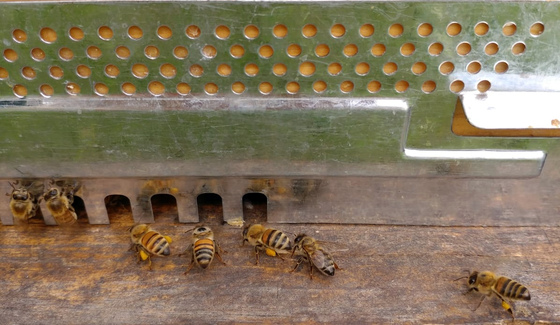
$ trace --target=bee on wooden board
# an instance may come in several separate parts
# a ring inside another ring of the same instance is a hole
[[[188,231],[192,231],[192,244],[190,248],[192,248],[192,259],[190,264],[184,274],[186,274],[193,268],[195,264],[204,269],[206,269],[210,265],[215,255],[221,263],[226,264],[222,259],[219,252],[223,252],[218,244],[214,239],[214,234],[210,227],[202,225]]]
[[[6,193],[6,195],[11,197],[9,205],[12,213],[15,218],[21,221],[26,222],[31,218],[35,216],[39,206],[40,200],[43,198],[40,196],[36,196],[28,189],[35,183],[31,183],[28,187],[21,186],[17,187],[15,186],[19,184],[19,180],[13,183],[8,182],[13,189],[11,193]]]
[[[304,261],[309,263],[309,270],[310,278],[313,279],[313,265],[323,274],[329,276],[334,276],[335,272],[335,269],[339,269],[331,254],[329,253],[319,245],[318,241],[312,237],[305,234],[298,234],[294,241],[294,246],[292,252],[292,258],[295,254],[298,258],[297,263],[293,269],[292,272],[296,270],[299,266]]]
[[[278,230],[266,228],[260,224],[255,224],[253,225],[247,225],[243,231],[243,244],[246,242],[255,247],[256,261],[257,266],[259,262],[259,251],[262,250],[269,256],[277,256],[281,258],[280,254],[288,254],[292,249],[292,244],[290,238],[284,233]]]
[[[468,276],[462,277],[455,280],[456,281],[464,278],[468,278],[468,290],[465,294],[474,291],[480,292],[484,295],[477,306],[473,311],[477,310],[485,298],[494,294],[501,299],[503,308],[509,312],[513,320],[515,320],[513,309],[507,300],[530,300],[531,298],[528,289],[523,285],[516,281],[506,277],[497,275],[490,271],[474,271]]]
[[[69,225],[77,223],[77,216],[72,204],[74,200],[74,191],[75,187],[72,185],[67,185],[60,189],[56,186],[54,181],[51,181],[47,190],[44,194],[43,197],[46,203],[47,208],[55,220],[58,225]]]
[[[172,241],[169,236],[165,236],[154,230],[147,224],[138,224],[129,228],[130,236],[132,242],[130,250],[134,250],[137,252],[138,262],[148,260],[148,264],[150,271],[152,266],[151,257],[152,255],[163,256],[170,256],[170,244]]]

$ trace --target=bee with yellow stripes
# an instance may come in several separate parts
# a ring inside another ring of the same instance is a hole
[[[204,269],[208,267],[216,256],[222,264],[227,265],[221,258],[220,251],[223,252],[218,244],[214,239],[214,234],[210,227],[202,225],[192,228],[192,259],[190,264],[184,274],[186,274],[193,268],[195,264]]]
[[[509,312],[513,320],[515,320],[513,309],[506,299],[519,300],[530,300],[531,298],[528,289],[523,285],[516,281],[504,276],[499,276],[490,271],[474,271],[467,277],[467,276],[456,279],[456,280],[468,278],[468,290],[465,294],[474,291],[484,294],[478,305],[474,310],[478,309],[484,299],[488,296],[495,294],[502,302],[502,307]]]
[[[132,243],[130,250],[134,250],[137,252],[138,262],[148,260],[150,271],[152,266],[151,257],[152,255],[161,256],[170,256],[170,244],[172,241],[169,236],[165,236],[154,230],[147,224],[138,224],[129,228],[130,236]]]
[[[280,254],[288,254],[292,249],[292,244],[290,238],[284,233],[276,229],[266,228],[260,224],[255,224],[246,226],[243,231],[243,244],[247,242],[255,247],[256,261],[257,266],[259,262],[259,251],[265,251],[266,254],[270,256],[277,256],[281,258]]]

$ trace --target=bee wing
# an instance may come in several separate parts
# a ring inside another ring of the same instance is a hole
[[[23,185],[26,189],[27,187],[28,192],[32,194],[34,198],[42,197],[42,196],[44,192],[44,182],[42,181],[22,181],[22,187]]]
[[[343,244],[339,242],[329,241],[317,240],[317,243],[326,251],[330,253],[343,252],[347,251],[349,250],[348,246]]]
[[[317,250],[312,254],[310,256],[311,260],[313,264],[319,268],[323,267],[326,263],[327,259],[327,255],[321,250]]]

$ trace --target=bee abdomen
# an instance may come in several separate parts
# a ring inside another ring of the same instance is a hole
[[[162,256],[166,256],[170,255],[170,249],[169,244],[165,237],[155,231],[148,231],[142,238],[141,242],[144,247],[151,253]]]
[[[292,249],[292,245],[288,236],[282,232],[274,229],[267,229],[262,236],[262,240],[264,244],[277,250],[286,250],[288,251]]]
[[[194,252],[197,263],[204,269],[210,264],[213,259],[215,250],[214,247],[214,242],[210,239],[201,239],[195,242],[194,248]]]
[[[527,288],[518,282],[508,278],[504,277],[500,277],[497,281],[496,286],[498,293],[507,298],[516,299],[526,300],[530,300],[530,294]]]
[[[73,224],[77,222],[77,216],[75,212],[69,209],[65,209],[62,213],[58,213],[51,211],[51,213],[53,216],[58,225],[69,225]]]
[[[321,268],[320,271],[324,274],[330,276],[334,276],[335,274],[335,270],[334,263],[332,263],[328,265]]]

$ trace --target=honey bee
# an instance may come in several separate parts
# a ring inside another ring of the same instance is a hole
[[[255,247],[256,261],[257,266],[259,262],[259,250],[264,250],[267,255],[272,256],[277,256],[283,258],[278,254],[288,254],[292,249],[292,244],[290,238],[282,232],[274,229],[266,228],[260,224],[255,224],[246,226],[243,231],[243,245],[246,241],[250,244]]]
[[[130,250],[134,250],[137,252],[138,262],[143,261],[147,259],[150,271],[152,266],[151,257],[152,255],[163,256],[170,256],[170,244],[172,241],[169,236],[165,236],[154,230],[147,224],[138,224],[129,228],[130,236],[132,242]]]
[[[530,294],[527,288],[518,282],[504,276],[499,276],[489,271],[477,272],[479,271],[474,271],[467,277],[467,276],[456,279],[456,280],[468,278],[468,291],[464,293],[466,294],[474,290],[483,294],[482,298],[477,306],[473,311],[476,311],[486,297],[491,296],[493,292],[502,302],[502,307],[509,312],[513,320],[515,320],[513,309],[505,299],[520,300],[530,300]]]
[[[74,200],[74,186],[68,185],[62,190],[57,187],[53,181],[49,183],[49,189],[44,193],[43,198],[45,201],[48,209],[58,225],[69,225],[77,223],[77,216],[72,204]]]
[[[339,269],[331,254],[321,247],[317,241],[312,237],[305,234],[298,234],[294,241],[294,246],[292,252],[292,258],[295,254],[298,258],[297,265],[293,268],[292,272],[296,270],[299,266],[304,261],[309,263],[309,270],[310,278],[313,279],[313,265],[323,274],[329,276],[334,276],[335,272],[335,269]]]
[[[214,239],[213,231],[207,226],[202,225],[193,229],[192,240],[192,259],[190,264],[184,274],[188,273],[196,263],[200,268],[206,269],[211,263],[215,255],[219,259],[221,263],[226,264],[222,259],[220,255],[221,248]]]
[[[30,192],[28,188],[21,186],[17,188],[15,186],[20,182],[16,181],[17,182],[13,183],[8,182],[13,189],[11,193],[6,193],[7,196],[12,196],[9,204],[11,212],[15,218],[21,221],[26,222],[31,218],[35,216],[38,209],[41,196],[36,197]],[[32,183],[30,186],[34,184]]]

